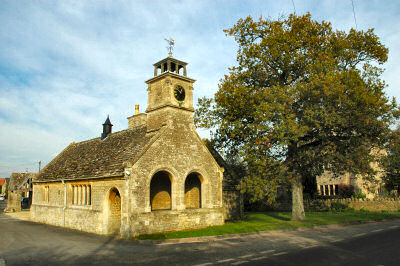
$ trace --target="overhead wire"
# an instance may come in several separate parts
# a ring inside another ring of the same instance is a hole
[[[355,23],[356,29],[357,31],[357,22],[355,12],[354,4],[353,0],[351,0],[352,6],[353,15]]]

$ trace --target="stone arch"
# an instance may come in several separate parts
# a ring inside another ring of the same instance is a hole
[[[186,209],[201,208],[202,206],[201,201],[202,203],[202,183],[203,179],[200,174],[196,173],[197,172],[193,172],[186,176],[185,182],[184,197],[185,207]]]
[[[162,210],[172,210],[172,181],[171,174],[166,171],[158,171],[152,176],[150,184],[150,201],[151,211]]]
[[[120,233],[121,223],[121,195],[119,191],[116,187],[114,187],[109,190],[108,197],[108,230],[107,230],[109,234],[118,234]]]

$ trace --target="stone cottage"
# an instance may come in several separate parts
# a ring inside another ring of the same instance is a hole
[[[8,196],[7,207],[4,211],[10,212],[21,211],[21,199],[24,197],[29,198],[31,203],[33,193],[33,188],[32,184],[37,174],[35,173],[12,173],[10,177],[10,181],[8,187]]]
[[[319,195],[325,197],[333,197],[339,195],[340,186],[341,184],[354,187],[355,192],[360,192],[364,194],[368,199],[373,199],[379,197],[383,193],[385,184],[382,178],[384,175],[384,169],[380,166],[378,162],[371,162],[370,165],[376,172],[373,180],[369,180],[360,175],[355,175],[348,172],[338,176],[335,176],[333,172],[329,171],[325,171],[322,175],[316,178],[317,184],[317,190]],[[381,156],[386,156],[387,152],[384,150],[373,150],[372,153],[377,154]]]
[[[140,113],[137,105],[134,116],[128,117],[128,129],[113,133],[110,118],[103,125],[103,132],[100,137],[77,143],[72,143],[67,147],[42,170],[34,182],[34,196],[31,212],[32,219],[36,221],[101,234],[120,234],[127,237],[136,235],[203,227],[223,224],[225,219],[241,217],[243,210],[240,195],[235,186],[234,174],[224,169],[224,164],[220,157],[217,161],[196,132],[193,119],[193,84],[195,80],[187,77],[187,63],[178,60],[170,56],[154,64],[154,77],[147,80],[148,102],[146,113]]]

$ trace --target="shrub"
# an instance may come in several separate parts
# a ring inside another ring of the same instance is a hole
[[[344,198],[351,198],[354,194],[354,187],[352,185],[342,184],[344,183],[340,184],[339,185],[339,197]]]
[[[358,190],[354,195],[353,197],[357,199],[364,199],[366,198],[366,194],[364,193],[360,190]]]
[[[331,211],[334,212],[338,212],[351,211],[355,209],[349,207],[348,204],[344,204],[339,202],[332,202],[330,208]]]

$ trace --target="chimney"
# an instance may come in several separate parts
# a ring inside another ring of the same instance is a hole
[[[103,125],[103,133],[101,135],[101,140],[105,139],[108,135],[112,133],[112,126],[113,126],[110,121],[109,116],[110,115],[108,115],[106,120]]]
[[[135,115],[138,115],[139,113],[139,104],[136,104],[135,107]]]

